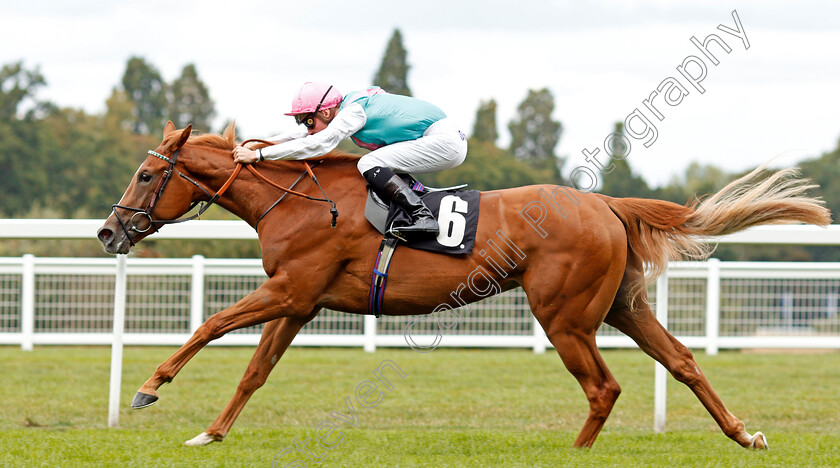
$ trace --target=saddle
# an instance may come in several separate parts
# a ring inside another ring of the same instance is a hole
[[[476,190],[462,190],[466,185],[440,189],[428,188],[411,176],[400,174],[406,183],[417,193],[436,218],[440,227],[439,235],[435,238],[425,238],[412,239],[405,243],[406,247],[453,255],[470,254],[474,246],[478,220],[480,193]],[[374,263],[369,299],[369,313],[379,318],[382,313],[382,306],[390,262],[397,247],[401,242],[398,238],[385,235],[390,227],[411,222],[408,216],[398,205],[386,203],[368,186],[368,195],[365,206],[365,215],[369,222],[384,236]]]

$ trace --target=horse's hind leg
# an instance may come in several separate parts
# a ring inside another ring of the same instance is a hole
[[[591,447],[607,419],[620,393],[619,385],[608,369],[596,346],[595,334],[605,315],[620,281],[620,271],[611,271],[601,276],[602,281],[598,281],[584,272],[575,270],[564,276],[571,278],[578,278],[588,283],[593,282],[597,285],[581,289],[572,285],[568,285],[547,298],[540,290],[529,291],[529,300],[532,304],[532,311],[569,371],[578,381],[588,399],[590,410],[584,425],[573,446],[578,447]]]
[[[591,447],[607,419],[620,393],[620,387],[608,369],[596,347],[594,334],[584,333],[579,330],[566,329],[553,332],[549,337],[560,355],[565,365],[578,381],[588,399],[590,410],[586,421],[574,444],[575,447]]]
[[[744,447],[756,449],[766,449],[768,445],[765,436],[760,432],[750,436],[742,422],[730,413],[694,360],[691,352],[675,338],[658,322],[647,303],[644,293],[636,300],[636,310],[631,311],[625,300],[628,288],[632,281],[640,279],[642,270],[628,267],[628,272],[613,306],[606,317],[605,322],[631,337],[642,350],[659,362],[679,381],[685,384],[692,390],[726,435]]]
[[[276,364],[282,356],[302,327],[316,316],[320,308],[314,310],[309,317],[302,319],[286,317],[269,322],[264,327],[259,344],[239,384],[233,397],[218,417],[207,430],[190,440],[184,443],[189,446],[203,446],[215,441],[221,441],[227,434],[238,416],[254,392],[263,385]]]

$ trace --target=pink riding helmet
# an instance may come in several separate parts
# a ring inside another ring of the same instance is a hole
[[[284,114],[289,116],[314,112],[321,102],[320,109],[328,109],[337,106],[342,102],[343,96],[336,88],[324,83],[306,82],[300,89],[296,95],[292,98],[292,111]]]

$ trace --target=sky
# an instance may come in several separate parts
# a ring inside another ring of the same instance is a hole
[[[840,52],[840,3],[827,1],[694,1],[640,0],[574,2],[570,0],[489,0],[404,2],[371,0],[312,0],[304,2],[79,0],[72,2],[33,0],[0,4],[0,65],[23,61],[25,68],[38,67],[48,83],[36,97],[93,113],[104,112],[106,99],[119,84],[129,57],[140,56],[157,67],[168,83],[177,78],[185,65],[194,64],[215,101],[217,126],[234,118],[244,138],[265,137],[294,128],[294,120],[283,115],[300,85],[307,81],[331,82],[344,93],[370,86],[395,27],[401,29],[410,67],[408,81],[414,96],[437,104],[469,134],[480,102],[496,99],[500,147],[510,142],[507,126],[529,89],[549,88],[555,99],[554,117],[565,128],[555,153],[566,158],[565,176],[579,167],[595,168],[599,164],[583,154],[603,147],[617,121],[630,120],[640,138],[630,138],[629,165],[652,185],[663,185],[693,162],[716,165],[734,173],[773,160],[773,167],[790,166],[836,148],[840,137]],[[714,33],[732,50],[728,53],[714,43],[707,47],[719,63],[715,65],[691,41],[692,36],[702,43]],[[687,60],[684,73],[704,77],[695,88],[677,69]],[[644,116],[656,131],[655,141],[645,130]],[[730,33],[741,29],[743,38]]]

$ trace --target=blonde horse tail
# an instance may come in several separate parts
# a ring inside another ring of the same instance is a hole
[[[726,235],[759,225],[803,223],[825,226],[831,222],[831,215],[821,198],[809,196],[808,191],[819,187],[800,177],[797,168],[782,169],[763,179],[764,166],[760,166],[748,174],[732,182],[715,194],[701,201],[695,200],[685,206],[660,200],[602,197],[625,226],[629,247],[648,269],[644,284],[638,284],[630,291],[631,308],[644,288],[664,271],[668,260],[707,259],[717,246],[704,241],[704,237]]]

